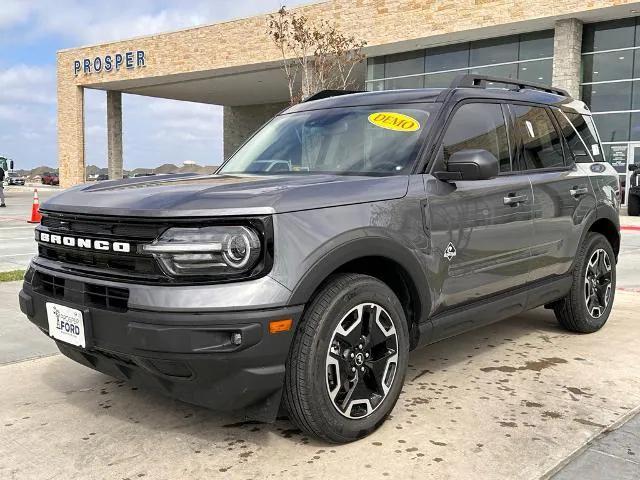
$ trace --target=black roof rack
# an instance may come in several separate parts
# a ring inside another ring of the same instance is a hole
[[[303,102],[307,102],[331,97],[356,93],[364,93],[361,91],[337,90],[327,89],[329,90],[323,90],[316,93],[304,99],[303,98]]]
[[[464,74],[456,77],[450,85],[450,88],[487,88],[487,82],[498,83],[509,85],[516,87],[515,90],[530,89],[540,90],[545,92],[563,96],[570,97],[570,95],[566,90],[541,84],[507,78],[489,76],[472,74]]]

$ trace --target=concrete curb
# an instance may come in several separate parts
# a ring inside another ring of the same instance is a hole
[[[546,472],[540,476],[540,480],[548,480],[556,474],[560,472],[561,470],[589,448],[598,440],[611,432],[616,430],[621,427],[637,414],[640,413],[640,405],[637,405],[636,407],[629,411],[610,425],[594,435],[583,445],[575,450],[568,456]]]

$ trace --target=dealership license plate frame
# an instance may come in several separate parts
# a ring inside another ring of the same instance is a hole
[[[49,335],[56,340],[62,341],[64,343],[85,349],[87,348],[87,331],[88,319],[85,311],[76,308],[70,307],[54,302],[46,302],[46,307],[49,330]],[[64,315],[70,320],[72,324],[78,326],[78,333],[70,334],[59,329],[56,324],[60,315]]]

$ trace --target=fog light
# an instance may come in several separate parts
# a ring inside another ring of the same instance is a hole
[[[231,343],[238,346],[241,345],[242,341],[242,337],[241,333],[233,333],[231,336]]]

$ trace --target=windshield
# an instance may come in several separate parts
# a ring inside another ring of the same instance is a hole
[[[430,116],[440,106],[435,104],[405,104],[393,105],[337,108],[286,114],[277,116],[258,132],[231,157],[218,173],[245,173],[266,175],[288,173],[305,174],[320,173],[343,174],[375,174],[392,175],[409,173],[414,161],[420,139],[430,128]]]

